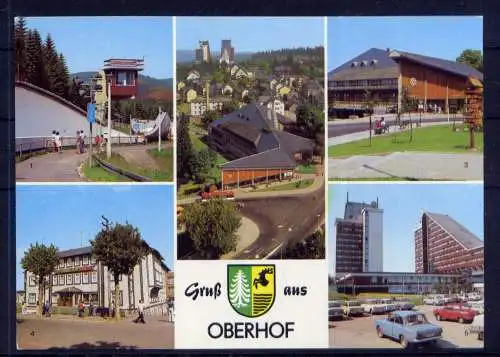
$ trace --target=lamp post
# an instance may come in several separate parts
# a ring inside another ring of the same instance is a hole
[[[107,148],[106,147],[108,161],[111,157],[111,137],[112,139],[111,132],[111,87],[113,75],[109,74],[108,76],[107,74],[107,81],[108,89],[107,87],[108,103],[108,120],[107,125],[108,129],[108,133]]]

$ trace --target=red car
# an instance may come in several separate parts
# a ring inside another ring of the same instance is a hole
[[[460,304],[454,304],[452,305],[447,305],[441,308],[434,309],[433,312],[434,315],[438,321],[445,320],[453,321],[457,321],[461,323],[471,323],[477,313],[473,310]]]

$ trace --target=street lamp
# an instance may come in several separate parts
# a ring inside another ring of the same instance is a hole
[[[108,103],[108,120],[107,125],[108,129],[108,133],[107,148],[106,147],[107,153],[107,159],[109,160],[111,157],[111,137],[112,139],[111,132],[111,87],[113,76],[112,74],[111,74],[106,75],[106,76],[108,88],[107,87]]]
[[[282,243],[273,238],[272,239],[273,242],[278,243],[280,250],[280,258],[282,261],[283,257],[283,250],[282,252],[283,245]]]

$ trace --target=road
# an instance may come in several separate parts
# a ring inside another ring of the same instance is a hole
[[[266,256],[282,244],[283,249],[288,242],[297,242],[302,240],[317,230],[318,226],[324,222],[325,207],[324,184],[320,189],[311,194],[303,195],[280,197],[237,200],[244,204],[240,211],[242,214],[250,219],[258,225],[260,234],[257,240],[233,259],[258,259]]]
[[[55,182],[84,181],[85,179],[81,177],[78,171],[82,163],[88,159],[88,153],[82,154],[77,154],[75,149],[66,149],[61,153],[49,153],[32,157],[16,164],[16,181],[21,182]],[[118,152],[133,165],[136,165],[148,168],[152,165],[156,165],[153,159],[147,153],[147,149],[158,146],[152,144],[147,146],[143,145],[136,145],[118,146],[112,148],[113,152]],[[166,147],[171,145],[169,144],[163,146]]]
[[[135,324],[128,320],[124,320],[119,322],[95,320],[63,319],[54,318],[48,319],[40,319],[29,316],[23,317],[17,322],[17,341],[19,349],[92,349],[96,348],[105,349],[169,349],[174,347],[174,324],[166,321],[166,317],[146,317],[147,324]]]
[[[361,119],[341,119],[328,123],[328,137],[336,137],[369,130],[369,119],[363,118]],[[448,120],[447,116],[436,114],[427,114],[421,118],[423,123],[428,123],[447,122]],[[388,114],[384,116],[387,125],[395,125],[395,114]],[[415,114],[411,116],[415,123],[419,121],[419,116]],[[456,116],[449,120],[462,121],[463,117]],[[408,117],[403,117],[402,120],[408,120]],[[375,118],[371,124],[374,125]]]
[[[371,316],[360,317],[342,321],[331,321],[329,330],[330,338],[330,347],[345,348],[389,348],[402,349],[401,344],[388,338],[381,339],[376,336],[374,321],[378,319],[384,319],[385,315],[375,315]],[[473,335],[465,336],[464,330],[467,325],[463,325],[456,322],[446,321],[437,322],[432,313],[433,306],[422,306],[418,309],[424,313],[429,321],[442,327],[444,332],[443,339],[433,346],[425,346],[425,348],[430,350],[434,349],[439,350],[454,348],[484,348],[484,342],[477,340],[477,335]]]

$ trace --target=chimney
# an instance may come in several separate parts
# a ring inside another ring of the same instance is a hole
[[[379,208],[379,199],[377,196],[376,203],[376,207]]]
[[[348,204],[349,200],[349,194],[347,191],[347,197],[346,201]]]

